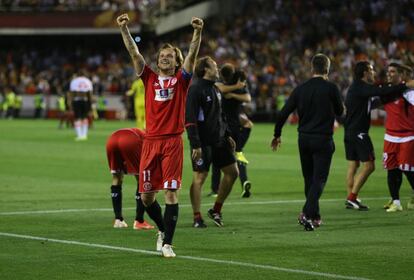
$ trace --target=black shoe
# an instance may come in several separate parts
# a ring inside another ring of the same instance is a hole
[[[209,209],[207,213],[208,217],[211,218],[216,225],[216,226],[221,227],[224,225],[222,221],[222,217],[221,213],[218,213],[213,210],[214,209]]]
[[[196,228],[206,228],[207,226],[204,222],[204,220],[202,219],[196,219],[198,220],[194,220],[193,227]]]
[[[346,209],[354,209],[353,203],[352,205],[349,201],[348,203],[348,200],[345,200],[345,203]]]
[[[243,184],[243,190],[241,196],[243,198],[249,198],[251,195],[250,188],[251,190],[251,185],[250,181],[245,181]]]
[[[305,231],[314,231],[314,225],[313,225],[311,220],[306,219],[306,218],[304,215],[301,220],[300,219],[299,224],[303,225]]]
[[[356,209],[360,211],[368,211],[369,209],[369,207],[361,203],[361,201],[357,199],[358,200],[352,201],[354,200],[348,200],[345,202],[346,208],[347,209]]]

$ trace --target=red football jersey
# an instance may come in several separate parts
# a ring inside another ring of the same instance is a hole
[[[158,136],[182,134],[184,131],[184,122],[186,97],[191,78],[191,75],[181,70],[178,71],[175,76],[167,77],[161,77],[146,65],[141,76],[143,82],[145,87],[145,99],[146,121],[146,137],[149,138]]]
[[[387,115],[385,123],[386,133],[392,136],[401,137],[414,136],[414,106],[408,103],[402,96],[394,101],[384,104],[384,110],[386,111]]]

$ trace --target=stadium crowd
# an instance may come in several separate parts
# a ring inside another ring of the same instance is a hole
[[[118,11],[130,11],[138,9],[146,9],[151,13],[155,13],[161,11],[165,13],[173,11],[201,1],[199,0],[118,0],[0,0],[0,11],[15,11],[19,12],[36,11],[54,11],[58,12],[73,11],[105,11],[109,10]]]
[[[373,0],[360,2],[356,1],[270,1],[260,0],[258,1],[241,1],[236,15],[229,18],[214,17],[207,21],[200,53],[212,55],[218,63],[231,62],[247,71],[252,95],[252,106],[254,111],[271,113],[278,104],[277,98],[289,95],[292,89],[307,78],[307,71],[311,56],[318,52],[326,53],[332,61],[331,80],[339,85],[341,91],[344,95],[352,78],[352,67],[357,60],[369,59],[383,78],[385,74],[384,68],[391,61],[399,62],[410,65],[414,65],[414,41],[410,36],[414,30],[414,15],[413,2],[406,0],[395,1]],[[113,94],[122,94],[129,88],[134,76],[132,67],[119,39],[119,48],[110,50],[96,50],[93,45],[81,47],[72,46],[75,51],[62,50],[60,45],[55,42],[46,51],[28,46],[0,50],[0,88],[10,86],[20,93],[33,93],[40,90],[45,93],[57,94],[64,92],[71,77],[78,68],[88,69],[96,91]],[[155,54],[161,42],[170,41],[187,52],[188,33],[180,30],[153,40],[145,40],[140,47],[144,55]],[[105,2],[137,3],[141,1],[94,1],[98,6]],[[55,1],[28,1],[40,3],[51,3]],[[148,61],[155,61],[152,56]],[[8,1],[19,3],[24,1]],[[64,3],[71,1],[58,1]]]

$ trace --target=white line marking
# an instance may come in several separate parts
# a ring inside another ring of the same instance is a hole
[[[185,259],[189,260],[223,264],[254,268],[292,273],[319,276],[330,278],[338,279],[361,280],[369,280],[368,278],[364,278],[358,277],[327,273],[285,268],[276,266],[266,265],[262,265],[251,263],[213,259],[201,257],[187,256],[182,256],[178,255],[177,258]],[[25,235],[16,234],[3,232],[0,232],[0,236],[18,238],[22,239],[35,240],[65,244],[83,246],[88,247],[105,249],[131,252],[150,255],[160,255],[159,252],[150,251],[146,250],[122,247],[98,244],[83,242],[66,240],[52,239],[48,238]]]
[[[45,214],[57,214],[61,213],[84,212],[104,212],[113,211],[113,208],[93,208],[91,209],[65,209],[43,210],[24,211],[4,212],[0,212],[0,216],[22,215]],[[304,203],[306,200],[277,200],[275,201],[253,201],[233,202],[229,202],[225,205],[258,205],[279,204],[300,203]],[[321,202],[336,202],[345,201],[345,199],[322,199]],[[371,197],[373,198],[364,198],[364,200],[386,200],[390,197],[375,197],[377,198]],[[180,204],[180,207],[191,207],[191,204]],[[135,209],[135,207],[127,207],[123,210],[130,210]],[[211,206],[212,202],[207,204],[207,203],[202,204],[202,206]]]

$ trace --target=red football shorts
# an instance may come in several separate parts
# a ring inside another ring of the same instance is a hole
[[[402,143],[396,143],[390,142],[385,140],[384,142],[383,165],[385,169],[390,170],[398,168],[404,171],[414,171],[414,141],[410,141]]]
[[[141,154],[142,145],[143,137],[143,133],[138,133],[130,129],[123,129],[117,131],[111,135],[107,142],[106,148],[108,163],[112,174],[117,173],[123,172],[124,174],[139,175],[140,158]]]
[[[141,158],[139,182],[139,193],[155,192],[164,189],[169,189],[173,190],[180,189],[181,185],[183,165],[183,141],[181,135],[173,136],[144,139]]]

